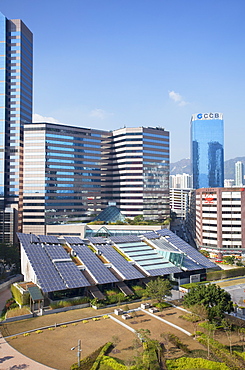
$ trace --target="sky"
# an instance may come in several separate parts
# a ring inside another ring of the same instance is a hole
[[[58,122],[70,125],[109,130],[125,127],[149,126],[153,127],[160,126],[170,132],[171,144],[171,163],[190,156],[190,123],[191,115],[196,113],[223,112],[225,127],[225,159],[245,156],[244,136],[245,104],[245,24],[244,20],[245,8],[245,0],[50,0],[35,1],[31,0],[0,0],[0,11],[9,19],[22,19],[34,35],[34,121]]]

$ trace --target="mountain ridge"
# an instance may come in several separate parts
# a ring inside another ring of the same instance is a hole
[[[191,162],[190,158],[185,158],[173,163],[170,163],[170,175],[182,174],[185,173],[190,174],[192,173],[191,168]],[[225,179],[235,179],[235,164],[237,161],[241,161],[244,165],[245,168],[245,156],[241,157],[238,157],[224,161],[224,175]]]

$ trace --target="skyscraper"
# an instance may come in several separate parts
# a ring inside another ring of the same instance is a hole
[[[206,113],[204,114],[200,113],[192,116],[191,121],[191,153],[193,177],[193,185],[194,189],[209,187],[224,187],[224,138],[223,115],[220,113]]]
[[[243,186],[244,178],[244,166],[242,162],[241,161],[237,161],[235,164],[235,186]]]
[[[90,221],[111,203],[116,204],[124,216],[131,217],[142,215],[147,220],[163,220],[170,216],[169,199],[169,133],[161,128],[147,128],[143,127],[119,129],[111,132],[51,123],[31,123],[24,126],[24,172],[23,195],[23,231],[27,233],[32,232],[41,234],[46,233],[47,225],[54,225],[79,221],[84,222]]]
[[[13,208],[18,211],[22,211],[23,181],[23,127],[24,123],[32,121],[32,59],[33,55],[32,46],[32,34],[21,20],[9,20],[0,12],[0,206],[1,212],[6,212],[6,209]],[[18,229],[21,230],[22,222],[21,212],[18,221]]]

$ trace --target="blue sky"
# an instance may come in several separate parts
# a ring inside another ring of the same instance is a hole
[[[225,160],[245,155],[244,143],[245,99],[245,24],[244,20],[245,8],[244,0],[61,0],[1,0],[0,11],[9,19],[21,18],[34,34],[34,111],[36,119],[61,122],[66,124],[110,130],[126,126],[160,126],[171,132],[171,162],[190,156],[189,132],[191,115],[200,112],[220,112],[224,114],[225,130]]]

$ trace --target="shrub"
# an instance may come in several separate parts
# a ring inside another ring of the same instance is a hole
[[[97,370],[99,366],[100,362],[102,358],[106,353],[112,345],[112,342],[109,342],[107,343],[103,346],[101,350],[92,367],[91,366],[91,370]]]
[[[174,360],[167,360],[166,362],[168,370],[172,370],[172,369],[176,370],[195,369],[200,369],[221,370],[229,370],[229,369],[225,364],[212,361],[200,358],[191,358],[181,357],[181,358]]]
[[[160,303],[156,303],[155,306],[161,310],[165,308],[172,307],[171,304],[170,304],[166,302],[158,302]]]
[[[101,365],[108,366],[106,367],[115,370],[125,370],[128,368],[124,365],[119,363],[117,359],[107,356],[103,356],[100,362]]]
[[[232,277],[241,276],[245,275],[245,267],[239,267],[241,268],[228,269],[230,270],[213,271],[207,272],[207,280],[214,281],[212,280],[217,280]]]
[[[186,353],[190,353],[190,351],[187,345],[184,344],[178,337],[171,333],[169,333],[168,337],[170,342],[176,346],[178,348],[182,350],[182,351]]]

